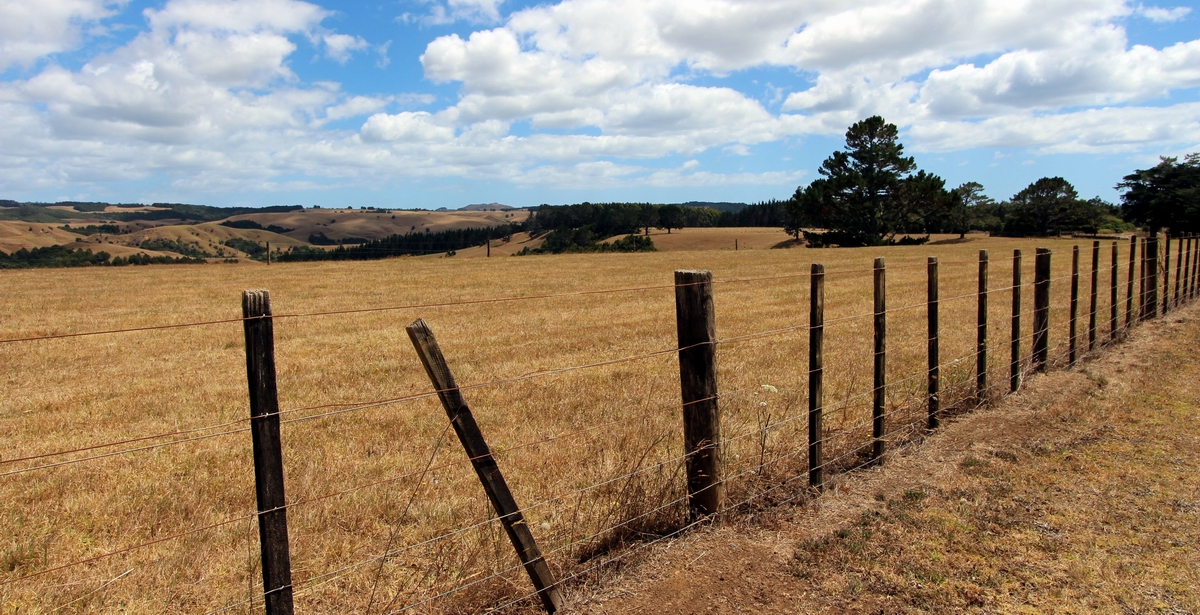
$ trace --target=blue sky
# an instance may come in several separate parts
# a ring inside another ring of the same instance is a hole
[[[951,186],[978,180],[992,198],[1004,199],[1042,176],[1064,176],[1085,196],[1117,201],[1120,176],[1169,156],[1200,150],[1200,15],[1189,6],[1102,0],[804,0],[571,0],[542,4],[497,0],[409,0],[368,4],[282,0],[170,0],[166,2],[94,0],[19,0],[0,7],[0,198],[39,200],[165,201],[249,206],[283,204],[437,208],[496,201],[516,206],[585,201],[752,201],[787,197],[810,180],[853,122],[876,113],[897,124],[908,152]]]

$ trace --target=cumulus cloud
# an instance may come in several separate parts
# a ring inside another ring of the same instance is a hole
[[[300,185],[280,177],[351,178],[370,182],[401,176],[490,178],[525,185],[568,187],[714,185],[794,183],[802,173],[718,173],[691,163],[672,168],[655,167],[653,159],[718,151],[743,157],[757,144],[815,135],[838,135],[860,118],[877,113],[900,125],[916,150],[943,151],[981,147],[1031,148],[1040,152],[1132,152],[1200,143],[1200,105],[1168,98],[1200,86],[1200,39],[1154,47],[1130,43],[1123,25],[1135,17],[1162,23],[1185,19],[1190,9],[1134,5],[1122,0],[563,0],[502,15],[502,0],[427,0],[421,16],[401,18],[430,25],[462,21],[481,25],[471,34],[447,34],[429,42],[419,60],[428,81],[458,90],[449,97],[386,91],[344,93],[337,83],[303,83],[290,66],[299,42],[310,41],[327,60],[345,64],[375,53],[386,67],[389,50],[354,33],[328,30],[329,10],[303,0],[171,0],[144,12],[146,28],[126,43],[90,58],[78,71],[50,63],[29,77],[0,82],[0,137],[6,145],[0,180],[24,185],[103,181],[171,171],[188,187],[281,189]],[[0,65],[23,65],[79,44],[82,28],[101,21],[120,5],[100,0],[47,0],[45,12],[27,16],[9,4],[0,8]],[[772,71],[766,106],[732,76],[754,70]]]
[[[1140,15],[1156,23],[1167,23],[1181,20],[1189,14],[1193,10],[1189,7],[1176,7],[1168,9],[1157,7],[1149,7],[1139,4],[1136,12]]]
[[[0,3],[0,72],[15,64],[26,66],[45,56],[74,48],[81,40],[83,28],[113,14],[123,2],[110,0],[45,0],[37,2],[20,2],[12,1]]]

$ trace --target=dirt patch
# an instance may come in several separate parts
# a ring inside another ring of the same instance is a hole
[[[1195,471],[1200,454],[1200,367],[1194,351],[1200,341],[1200,311],[1193,307],[1142,327],[1128,340],[1075,369],[1034,377],[1021,392],[990,408],[949,422],[940,432],[880,468],[840,477],[829,495],[803,507],[784,507],[707,529],[647,550],[650,554],[606,580],[606,589],[589,596],[576,596],[573,610],[589,613],[797,613],[1053,612],[1200,613],[1200,480]]]

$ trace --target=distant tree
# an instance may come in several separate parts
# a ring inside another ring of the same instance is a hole
[[[960,200],[957,206],[951,211],[950,216],[953,230],[960,233],[960,238],[965,237],[965,233],[976,227],[984,217],[989,215],[997,204],[994,200],[983,193],[984,187],[976,182],[967,182],[954,189]]]
[[[659,207],[657,228],[664,229],[670,234],[672,228],[683,229],[685,218],[683,208],[677,205],[665,205]]]
[[[1062,177],[1045,177],[1036,181],[1012,197],[1009,203],[1004,228],[1006,234],[1048,236],[1076,230],[1096,232],[1099,214],[1094,204],[1079,199],[1075,188]]]
[[[819,238],[817,233],[804,233],[818,242],[845,245],[876,245],[893,243],[896,234],[915,227],[927,230],[935,215],[953,203],[953,197],[944,190],[944,181],[935,175],[922,172],[913,175],[916,165],[914,158],[903,156],[903,145],[898,142],[898,129],[878,115],[853,124],[846,133],[846,151],[836,151],[822,163],[819,172],[822,177],[796,190],[789,208],[795,223],[787,225],[789,232],[802,224],[828,229],[830,237]]]
[[[659,207],[648,203],[639,205],[639,224],[644,230],[644,234],[648,236],[651,227],[656,227],[658,223]]]
[[[1162,157],[1159,164],[1149,169],[1139,170],[1124,177],[1117,187],[1121,192],[1121,212],[1126,221],[1146,226],[1155,231],[1165,227],[1177,234],[1182,232],[1193,233],[1200,232],[1200,153],[1191,153],[1180,163],[1177,158]]]

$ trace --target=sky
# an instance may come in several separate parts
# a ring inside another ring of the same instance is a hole
[[[516,0],[406,0],[381,3],[280,0],[0,0],[0,198],[28,201],[188,202],[222,206],[304,205],[433,208],[495,202],[516,206],[609,201],[669,202],[785,199],[817,176],[821,161],[844,145],[845,130],[856,121],[876,114],[897,125],[908,155],[952,186],[977,180],[991,197],[1004,200],[1042,176],[1063,176],[1084,197],[1118,201],[1117,182],[1127,173],[1200,149],[1200,11],[1186,5],[1100,0],[569,0],[541,4]]]

